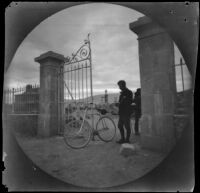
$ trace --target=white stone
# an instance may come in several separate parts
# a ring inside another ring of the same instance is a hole
[[[140,149],[140,148],[138,144],[133,144],[125,143],[121,145],[120,150],[120,154],[124,156],[130,156],[136,154]]]

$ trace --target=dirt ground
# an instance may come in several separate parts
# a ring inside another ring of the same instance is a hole
[[[139,178],[146,174],[160,163],[164,159],[165,155],[143,149],[142,149],[135,154],[128,157],[121,156],[119,152],[121,146],[115,142],[119,137],[119,131],[112,142],[106,143],[101,141],[96,137],[96,141],[91,141],[85,148],[79,149],[72,149],[66,145],[62,136],[57,136],[43,139],[34,137],[24,137],[17,135],[17,140],[24,151],[34,163],[47,173],[65,182],[84,187],[90,187],[97,188],[110,187],[124,184]],[[131,139],[131,143],[136,143],[140,144],[140,138],[132,134]]]

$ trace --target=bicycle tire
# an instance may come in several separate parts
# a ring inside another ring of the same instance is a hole
[[[98,136],[101,140],[105,142],[109,142],[113,140],[112,139],[115,137],[116,131],[116,126],[114,122],[110,117],[106,116],[101,116],[96,125],[96,130],[98,134]]]
[[[72,148],[77,149],[79,149],[85,147],[89,142],[91,138],[92,133],[91,128],[89,124],[85,119],[84,122],[80,120],[75,120],[73,121],[72,121],[67,124],[66,125],[64,129],[64,139],[66,144]],[[81,129],[82,122],[83,124],[82,128]]]

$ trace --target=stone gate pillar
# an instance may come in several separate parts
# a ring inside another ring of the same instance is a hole
[[[58,132],[60,125],[60,120],[59,122],[61,110],[59,103],[64,100],[63,90],[63,86],[61,83],[61,79],[58,79],[58,73],[62,71],[63,69],[64,56],[53,52],[49,51],[35,58],[35,62],[41,63],[40,64],[40,90],[39,113],[38,133],[37,131],[38,136],[45,137],[53,136],[54,135],[58,134]]]
[[[157,24],[153,22],[147,17],[141,17],[136,22],[130,23],[130,29],[138,35],[139,53],[140,76],[141,84],[141,98],[142,106],[141,129],[141,140],[142,146],[148,148],[165,152],[169,152],[175,143],[175,137],[173,121],[173,117],[175,109],[176,82],[175,78],[174,59],[174,47],[173,42],[167,33]]]

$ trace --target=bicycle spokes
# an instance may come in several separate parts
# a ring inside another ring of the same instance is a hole
[[[75,148],[81,148],[85,146],[89,142],[91,134],[91,130],[88,123],[86,121],[82,121],[76,120],[77,121],[73,121],[68,124],[65,129],[64,134],[65,141],[70,147]]]
[[[109,129],[109,128],[106,123],[105,119],[103,119],[100,123],[100,128],[98,129],[98,133],[101,132],[108,131]]]
[[[97,132],[98,130],[98,135],[100,139],[106,142],[111,141],[115,135],[116,131],[116,127],[114,122],[113,121],[113,120],[108,117],[101,117],[97,123],[96,128]]]

